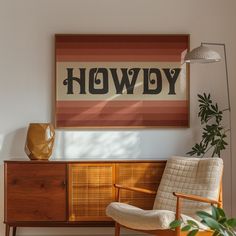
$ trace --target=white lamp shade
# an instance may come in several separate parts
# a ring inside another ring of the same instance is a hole
[[[221,56],[217,52],[212,50],[209,48],[205,46],[202,45],[198,47],[187,53],[184,59],[186,63],[208,63],[217,62],[221,60]]]

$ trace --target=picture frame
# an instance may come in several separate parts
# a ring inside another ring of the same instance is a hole
[[[184,62],[184,57],[189,50],[189,41],[190,37],[188,34],[170,35],[83,35],[77,34],[73,35],[57,34],[55,37],[55,83],[56,87],[55,110],[55,128],[146,128],[169,127],[189,127],[189,65]]]

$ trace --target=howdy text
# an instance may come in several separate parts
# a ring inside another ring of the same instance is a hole
[[[172,95],[176,94],[175,89],[175,84],[179,76],[181,69],[179,68],[164,68],[160,69],[156,68],[119,68],[121,69],[113,68],[90,68],[88,74],[88,90],[90,94],[107,94],[109,91],[109,75],[110,73],[116,90],[116,94],[122,94],[125,89],[128,94],[134,94],[135,85],[140,72],[143,76],[143,94],[158,94],[162,91],[162,87],[163,79],[166,79],[168,81],[169,89],[168,95]],[[85,83],[86,79],[86,68],[78,68],[79,72],[79,77],[74,77],[74,68],[67,68],[67,78],[63,81],[63,85],[67,86],[67,94],[74,94],[73,86],[75,81],[79,87],[79,94],[86,94]],[[120,70],[121,74],[120,79],[117,72],[117,71]],[[161,71],[163,71],[165,76],[162,77]]]

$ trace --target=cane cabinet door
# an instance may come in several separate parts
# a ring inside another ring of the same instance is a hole
[[[153,163],[120,163],[116,164],[116,183],[121,185],[133,187],[138,187],[157,191],[166,163],[165,162]],[[148,195],[143,193],[134,192],[132,191],[122,190],[120,196],[121,202],[127,203],[144,209],[152,209],[154,204],[155,196]]]
[[[114,164],[106,163],[84,164],[70,164],[69,167],[69,217],[70,221],[110,221],[111,219],[106,216],[105,211],[107,205],[115,199],[114,178],[115,175],[114,170]]]
[[[13,163],[15,162],[5,164],[5,222],[24,221],[66,221],[66,165],[53,163],[48,164],[44,163]]]

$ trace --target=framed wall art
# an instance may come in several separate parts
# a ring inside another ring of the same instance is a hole
[[[148,128],[161,127],[188,127],[189,123],[189,67],[184,61],[184,57],[189,49],[189,35],[55,35],[56,84],[55,126],[58,128],[75,127],[79,128],[108,127]]]

